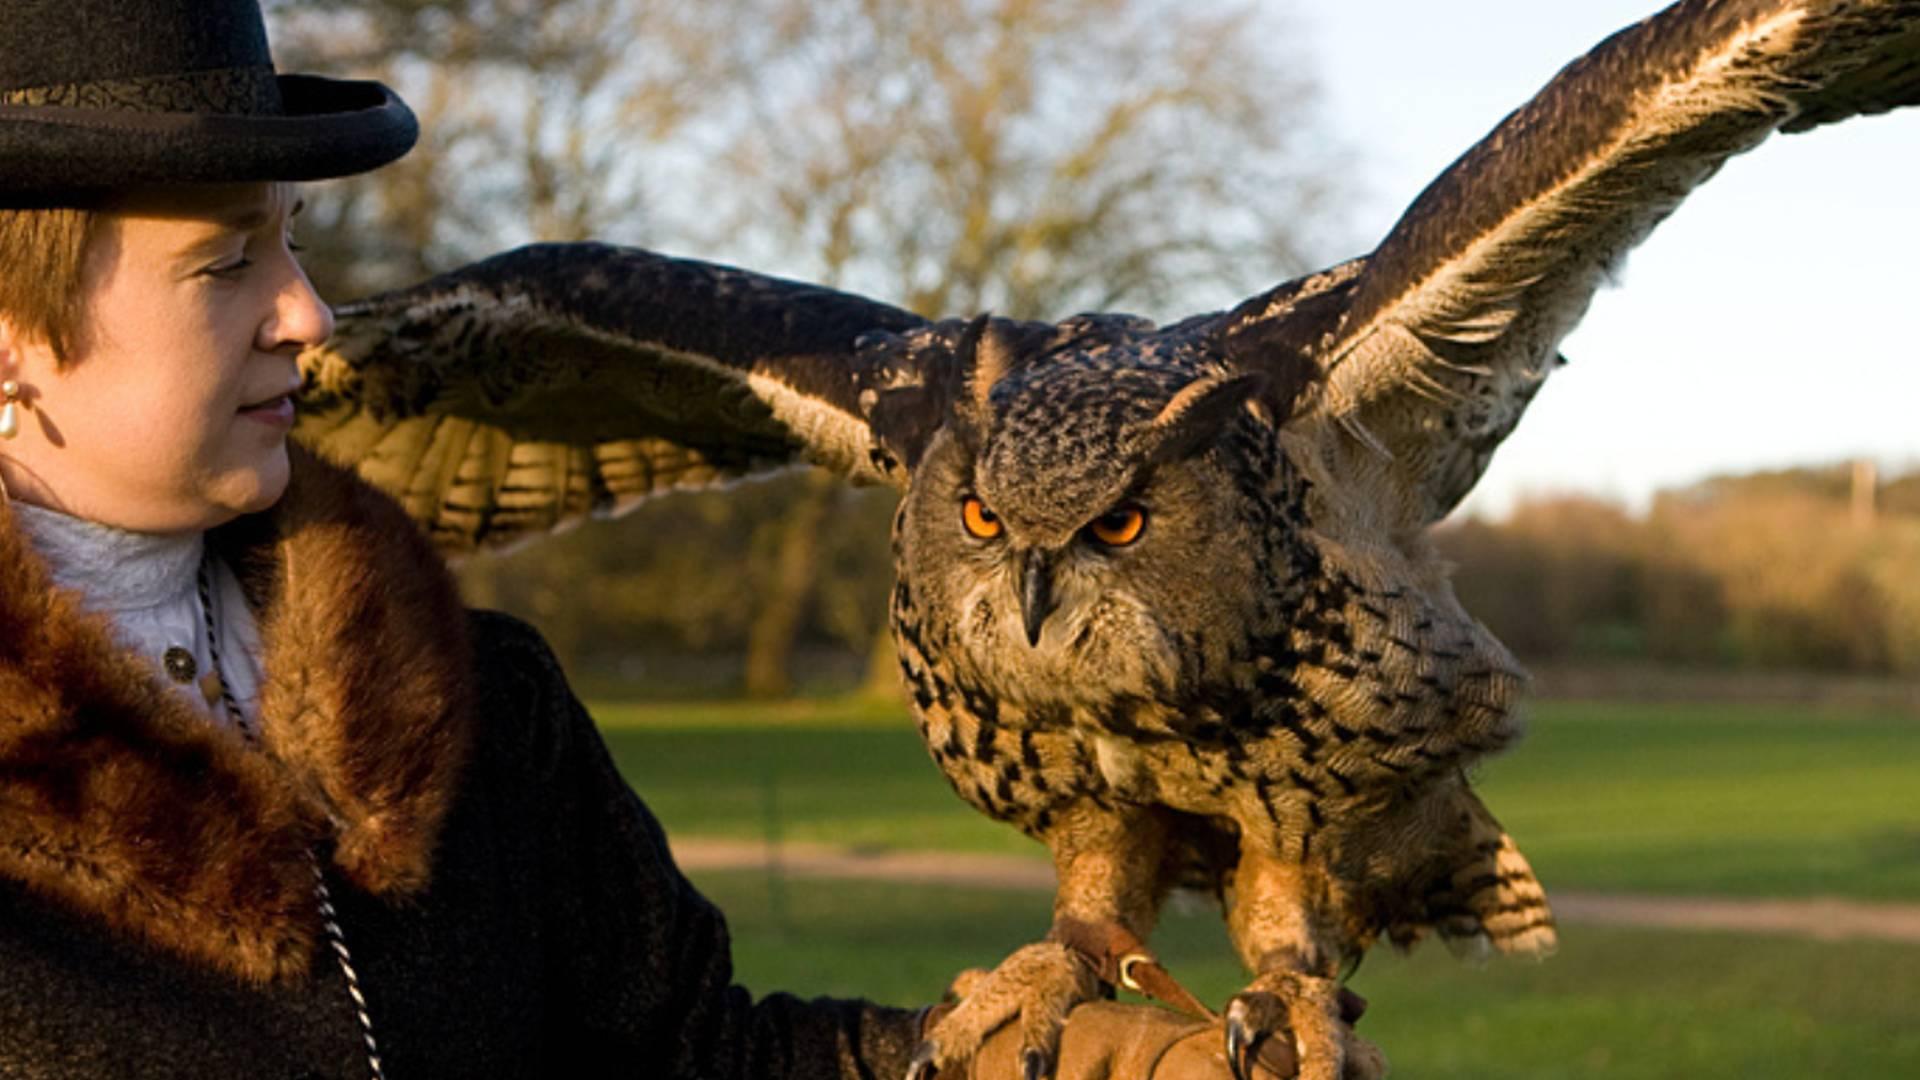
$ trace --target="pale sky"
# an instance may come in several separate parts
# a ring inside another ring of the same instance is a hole
[[[1571,363],[1551,378],[1467,505],[1497,515],[1523,492],[1583,491],[1640,503],[1654,490],[1712,473],[1872,456],[1886,468],[1920,466],[1920,107],[1766,141],[1697,190],[1629,259],[1619,284],[1598,295],[1585,321],[1562,347]],[[1328,125],[1355,148],[1357,181],[1348,198],[1356,243],[1370,249],[1426,183],[1565,64],[1612,32],[1659,9],[1655,0],[1584,0],[1560,5],[1508,0],[1293,2],[1283,15],[1311,37]]]

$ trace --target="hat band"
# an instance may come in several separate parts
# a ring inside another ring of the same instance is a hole
[[[284,116],[279,86],[271,66],[249,66],[17,89],[0,91],[0,105],[53,106],[144,113],[208,113],[253,116]]]

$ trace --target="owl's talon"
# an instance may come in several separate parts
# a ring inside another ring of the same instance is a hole
[[[1089,965],[1076,953],[1055,942],[1041,942],[1018,949],[993,970],[962,973],[954,982],[958,1003],[929,1028],[925,1046],[935,1046],[931,1060],[941,1068],[961,1075],[990,1035],[1008,1024],[1017,1026],[1021,1080],[1041,1080],[1053,1074],[1063,1019],[1074,1005],[1094,999],[1100,982]],[[916,1075],[908,1080],[926,1080]]]
[[[1226,1057],[1235,1080],[1251,1080],[1250,1057],[1249,1050],[1252,1042],[1244,1022],[1246,1010],[1244,1003],[1236,999],[1230,1006],[1226,1020]]]
[[[1224,1015],[1228,1031],[1229,1061],[1237,1080],[1251,1076],[1255,1060],[1276,1076],[1296,1076],[1304,1080],[1378,1080],[1386,1074],[1386,1061],[1375,1046],[1354,1032],[1351,1025],[1365,1009],[1364,999],[1345,990],[1334,980],[1292,971],[1272,971],[1257,978],[1249,988],[1232,998]]]
[[[939,1051],[938,1043],[931,1039],[925,1039],[919,1044],[910,1060],[904,1080],[932,1080],[936,1076]]]

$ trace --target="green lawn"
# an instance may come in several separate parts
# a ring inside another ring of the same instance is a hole
[[[1544,962],[1494,960],[1481,967],[1459,964],[1440,946],[1424,946],[1409,958],[1379,949],[1351,980],[1373,1005],[1361,1028],[1385,1048],[1399,1077],[1459,1080],[1720,1077],[1754,1080],[1920,1076],[1920,947],[1822,943],[1786,939],[1572,927],[1559,954]],[[957,969],[989,964],[1042,931],[1048,913],[1046,897],[1037,894],[791,879],[774,888],[762,874],[700,874],[697,882],[731,915],[739,980],[750,987],[918,1004],[933,999]],[[1241,984],[1216,913],[1171,911],[1154,941],[1164,961],[1203,997],[1218,1004]]]
[[[1531,735],[1516,751],[1484,768],[1485,796],[1550,884],[1592,889],[1754,895],[1832,894],[1883,900],[1920,901],[1920,718],[1900,713],[1743,705],[1545,704],[1538,708]]]
[[[1789,896],[1824,894],[1920,902],[1920,718],[1861,710],[1546,703],[1536,706],[1529,740],[1483,770],[1482,791],[1534,859],[1549,888]],[[1464,966],[1432,944],[1407,957],[1376,950],[1352,982],[1375,1006],[1361,1027],[1385,1047],[1399,1077],[1461,1080],[1716,1077],[1750,1080],[1920,1076],[1920,947],[1570,926],[1552,960]],[[905,715],[894,707],[808,702],[777,705],[604,706],[595,710],[623,768],[676,836],[782,837],[817,842],[1038,853],[1037,846],[960,804],[927,759]],[[770,878],[760,873],[709,873],[696,879],[731,917],[740,980],[750,986],[918,1004],[935,998],[957,969],[990,964],[1044,931],[1049,903],[1042,893]],[[1215,910],[1170,910],[1154,942],[1165,961],[1204,997],[1219,1003],[1243,982]]]
[[[1531,734],[1515,751],[1484,766],[1479,782],[1486,799],[1528,853],[1549,888],[1763,896],[1837,895],[1876,900],[1920,901],[1920,718],[1898,713],[1785,707],[1545,702],[1533,706]],[[624,771],[676,836],[780,837],[830,843],[1040,853],[1035,844],[963,806],[928,760],[903,710],[883,705],[801,702],[787,704],[599,705],[594,710]]]

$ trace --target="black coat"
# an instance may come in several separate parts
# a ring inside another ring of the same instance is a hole
[[[303,852],[320,851],[388,1077],[640,1076],[821,1077],[900,1075],[912,1045],[913,1015],[860,1003],[751,997],[732,985],[725,922],[673,866],[661,829],[617,773],[595,729],[536,633],[504,615],[460,615],[442,573],[388,504],[340,474],[302,460],[290,506],[221,537],[260,602],[266,648],[262,746],[250,749],[200,719],[170,715],[165,693],[102,642],[104,627],[63,607],[0,509],[0,1077],[367,1077],[366,1052],[346,984],[322,933]],[[330,578],[319,569],[395,534],[402,558],[379,555]],[[8,702],[6,692],[37,671],[64,692]],[[365,671],[382,669],[386,684],[367,692]],[[328,609],[303,619],[282,616],[293,607]],[[274,595],[275,575],[303,586]]]

